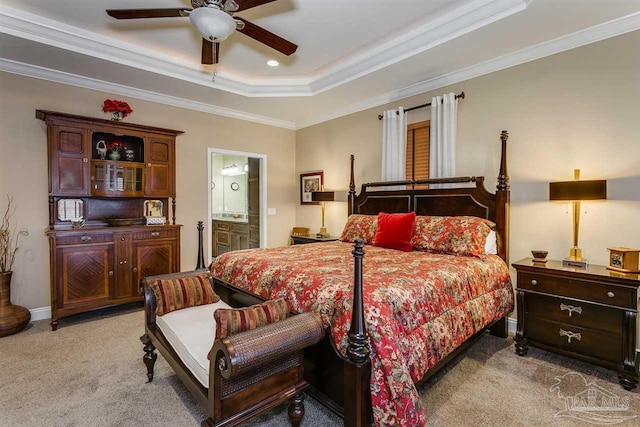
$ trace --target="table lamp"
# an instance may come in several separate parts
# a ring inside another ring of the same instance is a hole
[[[582,252],[578,245],[579,228],[580,218],[580,207],[581,201],[592,200],[601,200],[607,198],[606,185],[606,180],[591,180],[579,181],[580,169],[574,169],[574,181],[553,182],[549,184],[549,200],[554,201],[572,201],[573,227],[573,246],[569,251],[569,256],[563,260],[563,266],[573,266],[586,268],[588,264],[586,259],[582,258]]]
[[[335,200],[335,192],[331,191],[324,191],[324,188],[323,191],[312,191],[312,202],[321,202],[322,221],[322,225],[319,232],[316,236],[322,238],[326,238],[330,236],[325,227],[325,202],[330,202]]]

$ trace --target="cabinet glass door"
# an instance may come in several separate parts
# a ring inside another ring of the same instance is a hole
[[[111,161],[105,160],[92,160],[92,169],[93,173],[91,178],[93,182],[92,195],[112,196],[116,196],[120,197],[127,196],[139,197],[143,196],[144,188],[143,176],[144,176],[143,164],[134,162]]]

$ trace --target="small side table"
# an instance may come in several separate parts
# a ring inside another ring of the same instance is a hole
[[[640,284],[640,275],[614,272],[598,265],[590,265],[586,268],[574,267],[563,267],[561,261],[549,260],[544,264],[534,263],[531,257],[512,264],[517,272],[517,328],[514,340],[516,353],[525,356],[530,345],[616,370],[621,386],[628,390],[635,388],[638,382],[638,363],[636,355],[636,321],[638,309],[638,288]]]
[[[295,236],[290,236],[293,241],[293,245],[302,244],[325,242],[337,241],[339,238],[335,236],[325,237],[316,237],[315,235],[305,236]]]

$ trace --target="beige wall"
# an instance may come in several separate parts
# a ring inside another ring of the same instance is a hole
[[[350,153],[356,156],[356,184],[380,179],[381,145],[381,123],[376,117],[382,110],[400,105],[408,107],[428,102],[435,93],[466,91],[467,98],[459,103],[457,166],[459,175],[486,175],[488,188],[493,191],[498,168],[498,136],[501,129],[510,130],[509,162],[512,190],[511,236],[511,261],[527,256],[532,248],[550,250],[550,258],[562,258],[571,244],[571,221],[567,205],[548,203],[547,182],[571,179],[573,168],[581,168],[583,179],[608,179],[609,201],[587,204],[587,214],[582,215],[581,244],[585,256],[595,263],[607,264],[607,246],[640,247],[640,228],[637,221],[640,211],[640,135],[638,97],[640,93],[640,56],[632,54],[640,43],[640,31],[484,76],[385,106],[357,113],[295,132],[133,99],[128,100],[135,111],[127,121],[184,130],[177,143],[177,220],[185,226],[182,239],[182,270],[194,267],[196,255],[196,222],[207,217],[207,147],[262,153],[268,156],[268,206],[277,208],[277,215],[268,217],[268,246],[284,245],[292,225],[310,226],[315,232],[320,225],[320,207],[299,205],[299,173],[324,169],[326,189],[347,190]],[[13,194],[18,205],[17,225],[28,228],[31,235],[23,241],[16,263],[12,294],[13,302],[33,308],[49,305],[48,247],[43,232],[47,224],[47,177],[45,124],[33,117],[36,108],[101,117],[100,104],[112,95],[0,72],[0,210],[6,206],[5,193]],[[346,202],[327,204],[327,228],[334,234],[339,234],[346,219]],[[412,114],[411,122],[427,118],[426,109]]]
[[[28,228],[30,236],[22,241],[21,248],[14,267],[14,278],[12,284],[12,302],[32,308],[50,306],[49,287],[49,255],[47,238],[43,235],[48,222],[46,127],[42,121],[35,119],[35,109],[44,109],[96,117],[103,117],[100,107],[104,99],[113,98],[127,100],[135,112],[125,120],[131,122],[186,131],[177,140],[176,149],[177,167],[177,222],[184,225],[181,243],[181,266],[184,271],[195,267],[197,252],[196,222],[207,218],[207,148],[211,147],[266,154],[268,167],[268,206],[277,208],[277,215],[267,217],[267,245],[272,246],[286,244],[289,231],[295,221],[295,208],[297,189],[294,167],[295,155],[295,131],[287,130],[138,100],[0,72],[0,210],[6,207],[6,194],[12,194],[17,202],[17,226]]]
[[[410,107],[428,102],[436,94],[465,91],[467,98],[459,102],[457,161],[457,175],[485,175],[488,189],[494,191],[499,165],[499,133],[503,128],[510,131],[508,165],[511,182],[511,220],[510,261],[530,256],[529,249],[548,249],[550,258],[559,259],[565,257],[572,242],[570,206],[548,202],[548,181],[572,180],[574,168],[582,169],[582,179],[608,179],[608,201],[584,204],[588,214],[582,214],[580,240],[583,253],[592,263],[607,264],[609,246],[640,247],[640,105],[640,56],[635,53],[640,43],[640,30],[632,33],[470,80],[385,106],[354,114],[297,131],[296,169],[298,173],[310,170],[324,170],[326,186],[335,189],[346,189],[348,184],[348,157],[352,152],[356,157],[356,182],[358,186],[364,182],[380,179],[382,124],[376,117],[382,110],[399,106]],[[296,225],[319,228],[320,207],[297,205]],[[335,234],[339,234],[346,219],[346,203],[333,203],[328,209],[328,229]],[[411,121],[426,120],[428,108],[412,114]]]

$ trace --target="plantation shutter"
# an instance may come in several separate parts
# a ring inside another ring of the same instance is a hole
[[[429,149],[430,121],[424,121],[416,123],[407,126],[407,142],[406,165],[406,179],[409,180],[429,179]],[[416,188],[428,188],[428,185],[416,186]]]

